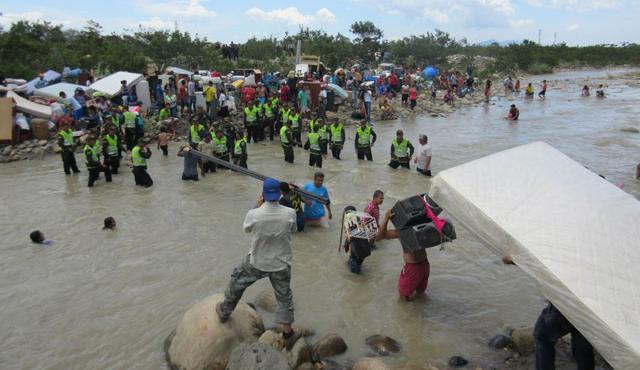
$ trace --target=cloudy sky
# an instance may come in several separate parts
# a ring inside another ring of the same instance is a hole
[[[19,1],[0,0],[0,24],[5,28],[17,20],[24,19],[32,21],[43,20],[73,28],[82,28],[90,18],[100,23],[106,32],[129,33],[139,28],[168,29],[175,28],[222,42],[243,41],[253,36],[282,36],[286,30],[294,34],[300,25],[333,33],[340,32],[349,36],[349,26],[356,20],[370,20],[383,30],[387,39],[394,39],[413,34],[419,34],[439,28],[459,38],[466,37],[469,41],[538,39],[538,30],[542,29],[542,44],[552,44],[556,32],[558,42],[564,41],[571,45],[585,45],[599,43],[640,42],[640,27],[636,24],[640,12],[640,0],[377,0],[273,1],[167,0],[50,1],[23,0]]]

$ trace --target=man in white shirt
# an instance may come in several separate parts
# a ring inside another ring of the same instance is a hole
[[[426,176],[431,177],[432,176],[430,167],[432,155],[431,147],[428,143],[428,137],[425,135],[419,135],[419,144],[416,152],[416,156],[413,163],[417,163],[417,171],[422,174]]]
[[[370,123],[371,108],[372,94],[370,88],[367,86],[364,91],[363,95],[363,99],[366,112],[366,121]]]
[[[243,225],[244,231],[252,234],[251,249],[240,265],[234,269],[229,283],[225,291],[225,301],[216,305],[216,311],[222,323],[227,321],[247,288],[260,279],[268,277],[273,287],[278,305],[275,317],[275,322],[283,325],[283,337],[287,349],[291,349],[300,336],[299,330],[294,332],[291,326],[294,320],[294,310],[290,284],[291,278],[292,242],[292,233],[297,231],[296,214],[293,209],[279,204],[280,194],[280,182],[275,179],[269,178],[264,181],[262,197],[258,200],[257,208],[251,210],[247,213]]]
[[[187,91],[189,100],[189,109],[191,113],[195,113],[196,111],[196,94],[195,96],[196,89],[196,85],[195,81],[191,79],[188,83],[187,87]]]

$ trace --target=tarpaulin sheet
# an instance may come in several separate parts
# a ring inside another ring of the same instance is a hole
[[[536,280],[542,292],[593,345],[615,369],[637,369],[640,363],[640,202],[630,195],[542,141],[497,153],[441,172],[434,178],[430,194],[454,219],[457,225],[464,226],[501,255],[510,255],[519,268]]]
[[[90,85],[90,87],[92,90],[101,92],[105,94],[109,97],[113,97],[120,91],[121,85],[121,81],[123,80],[127,81],[128,86],[131,87],[135,85],[143,78],[142,74],[120,71],[99,80]]]

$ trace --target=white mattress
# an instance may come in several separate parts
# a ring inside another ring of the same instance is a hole
[[[434,179],[430,194],[453,218],[458,224],[467,228],[500,254],[511,256],[516,264],[539,283],[542,292],[593,345],[615,369],[638,369],[640,365],[640,202],[633,197],[545,143],[537,142],[497,153],[441,172]]]
[[[74,96],[76,88],[82,88],[85,92],[90,89],[86,86],[62,82],[51,85],[47,86],[43,88],[35,90],[34,95],[39,96],[61,100],[59,97],[59,92],[64,91],[67,97]]]
[[[38,117],[48,119],[51,117],[52,110],[50,106],[37,103],[31,101],[20,96],[12,91],[7,92],[7,98],[13,98],[16,104],[17,110]]]
[[[121,85],[121,80],[126,80],[129,87],[131,87],[135,85],[143,78],[142,74],[120,71],[99,80],[90,85],[90,87],[92,90],[101,92],[105,94],[109,97],[113,97],[120,91]]]

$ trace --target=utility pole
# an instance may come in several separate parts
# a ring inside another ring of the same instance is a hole
[[[301,58],[301,40],[297,40],[296,47],[296,65],[299,64],[300,64]]]
[[[541,45],[541,37],[542,31],[543,30],[539,29],[538,36],[538,45]]]
[[[554,32],[554,39],[553,44],[555,47],[556,43],[557,37],[557,32]]]

